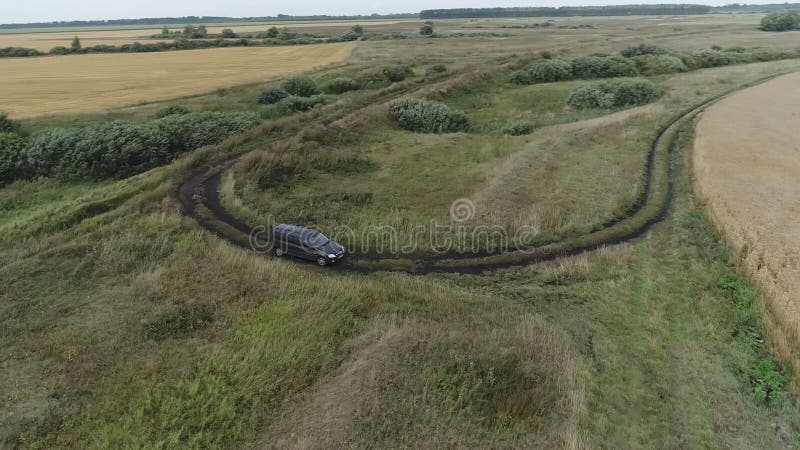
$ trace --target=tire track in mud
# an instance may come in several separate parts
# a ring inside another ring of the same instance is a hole
[[[651,227],[665,219],[672,202],[674,177],[672,163],[678,136],[681,128],[703,110],[720,99],[734,92],[762,83],[785,73],[780,73],[745,84],[697,104],[674,117],[657,131],[649,147],[643,176],[645,183],[636,201],[619,217],[605,222],[596,230],[587,234],[541,245],[508,250],[464,254],[454,253],[416,258],[370,258],[351,255],[334,270],[362,273],[390,271],[421,275],[436,273],[479,273],[499,269],[524,266],[589,252],[605,246],[614,245],[637,239],[649,231]],[[178,186],[176,194],[183,214],[194,219],[202,228],[235,245],[254,251],[252,236],[264,235],[263,228],[250,226],[234,216],[223,207],[219,191],[223,173],[249,151],[225,159],[212,166],[196,171]],[[387,101],[405,94],[415,89],[408,88],[378,97],[371,104]],[[664,171],[662,180],[656,180],[659,171]],[[266,245],[267,241],[261,240],[255,244]]]

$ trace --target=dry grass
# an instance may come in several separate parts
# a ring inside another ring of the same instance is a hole
[[[741,254],[752,276],[765,293],[769,318],[778,326],[772,330],[775,347],[782,356],[792,361],[795,368],[800,368],[800,360],[797,351],[800,347],[800,303],[796,295],[800,288],[800,230],[798,193],[800,189],[800,146],[800,131],[796,126],[800,111],[800,92],[796,89],[800,74],[791,74],[739,93],[721,102],[706,112],[698,126],[693,157],[697,189],[708,202],[712,217]]]
[[[3,109],[16,117],[27,117],[52,114],[95,110],[197,94],[239,84],[256,82],[304,71],[347,60],[355,45],[350,43],[284,47],[250,48],[232,48],[138,54],[101,54],[46,58],[8,59],[0,62],[0,70],[4,75],[0,83],[0,97]]]

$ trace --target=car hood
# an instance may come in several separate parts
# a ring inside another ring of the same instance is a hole
[[[343,251],[344,251],[344,247],[338,243],[332,240],[328,242],[322,247],[322,250],[329,254],[337,254]]]

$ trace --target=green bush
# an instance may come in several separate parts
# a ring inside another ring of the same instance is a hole
[[[446,72],[447,70],[446,66],[443,64],[435,64],[430,66],[426,69],[425,74],[429,76],[437,74]]]
[[[173,115],[179,114],[179,115],[191,113],[189,109],[183,106],[179,105],[172,105],[162,109],[156,113],[156,118],[161,118]]]
[[[285,89],[279,88],[273,88],[263,92],[259,97],[258,103],[268,105],[277,103],[284,99],[290,95]]]
[[[169,153],[173,156],[205,146],[219,143],[229,136],[240,133],[252,127],[258,123],[257,117],[250,113],[205,111],[179,115],[168,116],[154,121],[148,124],[168,139],[169,143]]]
[[[647,76],[684,72],[689,70],[685,63],[679,58],[675,56],[662,54],[644,54],[632,58],[635,62],[638,69],[641,74]]]
[[[691,69],[708,68],[729,65],[733,63],[733,60],[730,55],[722,51],[714,49],[704,49],[692,53],[688,58],[682,58],[684,63]]]
[[[607,78],[636,76],[639,74],[636,65],[632,60],[616,55],[610,56],[593,56],[578,58],[572,61],[573,73],[575,78],[589,79],[596,78]]]
[[[299,97],[309,97],[320,93],[318,88],[313,79],[307,76],[296,76],[285,80],[282,84],[282,88],[290,94]]]
[[[796,12],[777,12],[768,14],[762,18],[760,29],[764,31],[787,31],[800,29],[800,13]]]
[[[509,79],[511,83],[522,85],[528,85],[534,83],[531,72],[526,69],[521,69],[512,72]]]
[[[450,108],[442,103],[410,98],[397,99],[390,104],[390,110],[400,127],[409,131],[428,133],[441,133],[464,132],[469,131],[471,124],[469,117],[464,113]]]
[[[542,83],[568,80],[572,78],[572,73],[573,69],[571,63],[558,59],[544,59],[535,62],[530,65],[528,69],[530,75],[530,79],[535,83]]]
[[[0,133],[10,133],[18,131],[20,127],[18,123],[8,117],[7,113],[0,112]]]
[[[409,76],[413,75],[413,71],[410,66],[403,64],[392,66],[383,69],[383,73],[386,79],[392,82],[397,82],[405,80]]]
[[[323,95],[317,95],[309,97],[292,96],[286,98],[280,102],[280,105],[293,112],[303,112],[311,110],[318,105],[327,103],[331,100]]]
[[[574,88],[570,93],[566,102],[572,107],[578,109],[605,109],[643,105],[656,99],[662,95],[663,91],[650,81],[643,79],[632,79],[628,80],[618,80],[589,83]]]
[[[9,133],[0,133],[0,186],[18,179],[23,179],[29,177],[28,166],[24,152],[28,145],[27,140],[23,137]]]
[[[340,94],[351,91],[358,90],[360,87],[358,83],[354,80],[350,78],[341,77],[335,79],[328,83],[326,87],[326,91],[333,94]]]
[[[420,34],[424,36],[432,36],[434,33],[434,26],[432,22],[428,21],[426,21],[420,28]]]
[[[82,129],[67,129],[57,128],[45,132],[35,137],[29,148],[25,150],[25,161],[29,169],[28,175],[34,178],[42,176],[52,176],[57,174],[60,170],[62,159],[67,151],[74,148],[80,140]]]
[[[13,57],[27,57],[40,56],[45,54],[35,49],[16,47],[6,47],[4,48],[0,48],[0,58]]]
[[[90,178],[95,179],[128,177],[171,161],[167,137],[153,129],[121,121],[116,121],[111,123],[83,130],[72,147],[65,147],[59,166],[59,175],[69,178]]]
[[[516,123],[510,123],[503,127],[502,133],[513,136],[518,136],[530,134],[534,129],[534,125],[530,123],[524,122],[518,122]]]
[[[651,44],[645,44],[643,43],[636,46],[631,46],[624,49],[619,53],[624,57],[630,58],[632,57],[646,55],[661,55],[669,53],[666,50]]]

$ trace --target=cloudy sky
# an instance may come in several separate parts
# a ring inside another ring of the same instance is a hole
[[[274,0],[133,0],[126,1],[97,0],[0,0],[0,23],[11,23],[81,19],[86,20],[197,15],[241,17],[250,16],[273,16],[278,14],[303,15],[325,14],[338,15],[403,12],[417,12],[423,9],[465,7],[590,5],[640,3],[700,3],[714,5],[733,3],[734,0],[685,1],[655,0],[636,0],[632,1],[618,0],[563,0],[557,1],[533,0],[406,0],[401,2],[385,0],[351,0],[347,1],[315,0],[299,0],[278,2]],[[777,3],[779,0],[755,1],[746,3]]]

